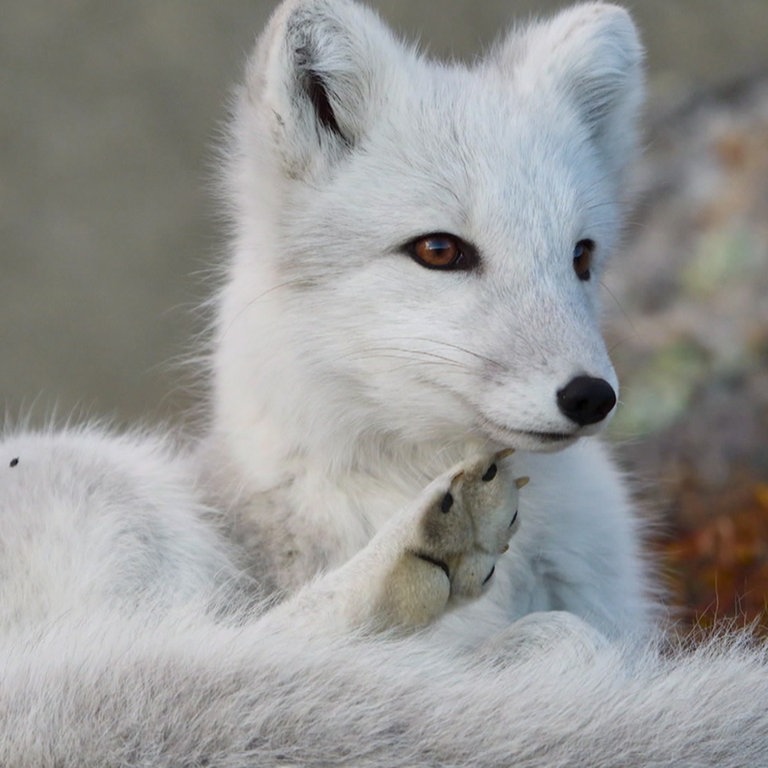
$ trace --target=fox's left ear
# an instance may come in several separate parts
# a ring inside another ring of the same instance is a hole
[[[637,117],[644,93],[643,50],[637,30],[628,12],[618,6],[601,3],[588,3],[565,10],[548,21],[539,23],[521,33],[512,32],[493,56],[497,65],[509,71],[519,88],[542,91],[546,99],[554,94],[561,102],[570,103],[575,109],[601,152],[615,172],[620,172],[636,149]]]

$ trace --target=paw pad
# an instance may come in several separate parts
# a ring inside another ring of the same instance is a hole
[[[511,476],[510,467],[500,463],[511,451],[504,451],[489,457],[471,459],[436,481],[432,495],[421,524],[422,544],[412,552],[422,559],[442,568],[451,582],[451,595],[459,597],[473,597],[482,593],[494,576],[497,558],[509,549],[509,538],[515,534],[518,520],[517,503],[517,492],[528,483],[528,478]]]

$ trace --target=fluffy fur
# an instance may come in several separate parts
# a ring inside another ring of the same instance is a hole
[[[371,12],[344,0],[285,0],[255,47],[233,117],[224,188],[233,222],[232,255],[218,299],[211,358],[212,396],[210,427],[194,442],[136,434],[117,437],[95,428],[41,433],[9,432],[0,442],[0,762],[4,766],[567,766],[738,766],[763,764],[768,745],[768,665],[764,652],[742,638],[721,638],[695,650],[668,648],[658,628],[654,589],[640,555],[638,526],[620,475],[594,435],[601,421],[582,425],[558,407],[559,393],[574,377],[589,376],[618,387],[599,330],[598,276],[618,242],[625,174],[636,143],[636,113],[642,96],[641,47],[629,15],[613,5],[583,4],[510,36],[473,68],[429,62],[398,42]],[[428,233],[452,233],[480,254],[473,269],[440,271],[418,264],[408,244]],[[586,238],[597,244],[588,280],[578,279],[573,246]]]

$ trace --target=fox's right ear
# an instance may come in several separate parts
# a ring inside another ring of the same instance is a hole
[[[302,177],[336,160],[361,140],[377,111],[377,104],[387,91],[387,63],[396,59],[393,49],[402,53],[401,47],[373,12],[345,0],[286,0],[275,12],[249,64],[245,96],[258,113],[261,125],[270,133],[269,137],[291,176]]]
[[[491,61],[516,78],[520,88],[539,93],[551,103],[570,104],[576,111],[597,147],[604,155],[609,170],[619,173],[633,156],[637,141],[637,117],[643,94],[643,50],[636,27],[627,11],[610,3],[588,2],[562,11],[548,21],[538,23],[521,33],[512,31]]]

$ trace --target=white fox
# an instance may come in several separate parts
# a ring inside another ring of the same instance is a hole
[[[224,189],[233,222],[232,256],[218,301],[211,357],[211,425],[195,442],[141,435],[113,436],[95,427],[43,433],[9,432],[0,442],[0,766],[21,766],[736,766],[768,764],[768,662],[763,651],[732,637],[686,653],[663,648],[655,590],[639,552],[640,534],[621,477],[593,436],[615,406],[618,386],[598,329],[598,280],[618,239],[626,171],[636,146],[636,118],[642,95],[641,46],[626,11],[598,3],[582,5],[511,35],[474,67],[431,63],[395,39],[372,12],[344,0],[286,0],[275,12],[248,66],[233,118]]]

